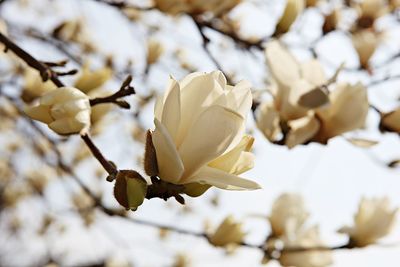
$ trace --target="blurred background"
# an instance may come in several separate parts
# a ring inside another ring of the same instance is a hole
[[[119,207],[113,196],[113,185],[105,180],[107,175],[77,136],[61,137],[51,132],[46,126],[32,121],[20,113],[22,106],[36,98],[35,89],[44,87],[38,74],[30,72],[19,59],[7,54],[0,55],[0,115],[0,177],[1,181],[0,230],[0,266],[119,266],[261,266],[262,251],[240,246],[233,254],[212,246],[203,238],[163,230],[163,225],[202,233],[205,228],[214,228],[228,215],[232,214],[243,223],[247,243],[258,244],[264,242],[270,230],[267,218],[274,200],[283,192],[294,192],[302,195],[310,216],[309,225],[318,225],[325,244],[332,247],[346,243],[347,237],[336,232],[342,225],[351,225],[361,197],[388,197],[393,206],[400,206],[400,170],[396,167],[400,156],[399,133],[379,132],[380,113],[370,110],[365,128],[333,138],[325,145],[314,143],[289,148],[270,143],[256,127],[253,117],[249,114],[247,130],[255,137],[254,153],[256,157],[255,167],[244,175],[260,184],[263,189],[252,192],[234,192],[211,189],[199,198],[186,198],[186,205],[159,199],[147,201],[135,212],[128,212],[132,220],[109,216],[96,208],[77,181],[84,184],[100,197],[103,204],[111,209]],[[196,20],[193,15],[168,15],[153,7],[152,1],[50,0],[2,0],[0,4],[1,31],[37,58],[49,62],[67,61],[66,70],[77,69],[79,73],[61,77],[66,84],[75,84],[84,71],[96,71],[99,84],[91,93],[94,97],[117,91],[127,74],[132,74],[136,94],[125,99],[132,107],[128,110],[109,105],[100,110],[92,130],[93,139],[104,154],[121,168],[142,170],[145,131],[153,128],[154,96],[164,92],[170,74],[179,80],[194,71],[222,70],[233,84],[244,79],[252,83],[255,95],[261,95],[268,87],[269,74],[264,53],[264,43],[270,39],[285,8],[286,1],[244,0],[224,15],[214,18],[209,14],[202,14],[202,20]],[[367,66],[360,66],[359,57],[352,43],[351,28],[357,17],[357,10],[342,1],[331,0],[311,4],[301,12],[288,32],[278,37],[300,62],[317,56],[329,78],[341,64],[345,66],[338,77],[338,81],[361,82],[367,86],[369,101],[382,112],[388,112],[398,107],[400,94],[400,25],[399,8],[388,11],[375,21],[374,28],[383,36]],[[332,266],[395,266],[400,263],[400,247],[395,245],[375,245],[366,248],[334,251]],[[340,9],[340,20],[332,31],[323,34],[326,16]],[[383,244],[400,244],[400,226],[397,222],[392,233],[379,242]],[[374,145],[356,145],[348,140],[354,138],[372,140]],[[280,266],[278,262],[272,261],[266,266]]]

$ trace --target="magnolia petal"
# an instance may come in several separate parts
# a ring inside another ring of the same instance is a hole
[[[400,108],[397,109],[393,111],[382,115],[381,122],[381,126],[386,130],[395,132],[400,133]]]
[[[289,121],[288,125],[291,129],[286,137],[286,141],[285,143],[290,149],[299,144],[302,144],[312,139],[316,134],[320,128],[320,124],[318,120],[312,115],[295,120]]]
[[[67,118],[69,117],[57,120],[56,120],[48,125],[50,129],[51,129],[59,134],[68,134],[77,133],[81,131],[86,124],[79,121],[74,118]]]
[[[54,120],[53,119],[50,114],[50,107],[48,106],[44,106],[40,105],[38,106],[34,106],[32,107],[28,106],[24,108],[24,112],[31,118],[35,120],[37,120],[47,124],[52,122]]]
[[[172,139],[164,125],[156,118],[154,121],[156,127],[152,135],[153,144],[155,148],[159,172],[159,176],[162,180],[167,181],[173,183],[178,183],[181,177],[184,170],[184,166]]]
[[[315,86],[325,84],[327,81],[322,65],[317,59],[313,59],[305,63],[301,64],[300,69],[301,67],[301,72],[302,78],[306,80]]]
[[[279,123],[280,123],[280,119],[279,114],[271,103],[264,102],[257,110],[257,114],[256,119],[257,126],[268,140],[272,142],[276,140],[279,134],[281,134],[281,129]]]
[[[216,71],[211,72],[211,74],[213,77],[218,83],[221,87],[222,88],[223,88],[227,85],[227,81],[225,76],[224,75],[221,71],[218,70]]]
[[[205,166],[205,167],[201,168],[199,172],[195,176],[191,177],[190,182],[197,182],[201,184],[207,184],[215,186],[222,189],[231,190],[250,190],[261,189],[260,185],[253,181],[242,178],[235,175],[224,172],[224,171]]]
[[[253,168],[254,166],[255,156],[253,153],[249,152],[242,152],[238,160],[234,166],[233,167],[231,171],[232,174],[239,175]]]
[[[278,83],[278,84],[283,85],[287,87],[291,85],[296,80],[300,79],[300,70],[299,65],[295,58],[290,54],[288,50],[281,45],[279,41],[273,41],[268,43],[266,49],[266,56],[268,65],[271,73],[273,77]]]
[[[331,105],[326,108],[322,108],[316,112],[321,121],[321,130],[316,139],[321,143],[325,143],[329,138],[363,127],[368,113],[369,107],[367,92],[365,88],[360,82],[355,85],[345,84],[339,84],[335,90],[330,95],[330,101]]]
[[[242,117],[246,118],[248,113],[251,108],[252,104],[252,100],[251,85],[248,81],[241,81],[228,92],[226,96],[228,100],[227,103],[231,103],[232,104],[227,106],[227,107],[239,113]]]
[[[305,1],[303,0],[288,0],[287,2],[286,0],[286,5],[282,15],[278,22],[276,26],[276,32],[279,33],[284,33],[288,32],[291,26],[295,21],[297,17],[303,10],[305,6]]]
[[[61,119],[69,116],[73,116],[78,111],[86,110],[90,110],[90,104],[88,99],[79,99],[77,100],[73,100],[65,102],[59,103],[54,104],[51,108],[51,116],[55,119]]]
[[[48,105],[48,106],[52,105],[56,103],[60,103],[81,98],[86,99],[87,99],[87,95],[84,93],[72,87],[62,87],[55,90],[51,91],[40,98],[40,104],[43,105]]]
[[[244,122],[244,118],[235,112],[226,108],[219,106],[211,106],[201,114],[197,120],[189,130],[179,149],[179,154],[183,161],[185,168],[184,179],[186,179],[196,172],[201,167],[224,153],[236,137]]]
[[[76,81],[74,86],[83,92],[86,93],[101,86],[111,78],[112,72],[110,68],[104,68],[93,71],[90,70],[88,65],[87,65],[85,66],[84,66],[81,74]]]
[[[243,152],[248,151],[250,150],[253,144],[254,140],[254,138],[248,135],[244,135],[246,136],[243,136],[239,144],[234,148],[225,154],[212,161],[208,164],[208,166],[225,171],[225,172],[239,174],[234,171],[239,168],[243,168],[237,166]],[[254,164],[247,161],[247,160],[251,158],[246,157],[248,158],[244,159],[248,165],[252,165]],[[239,165],[244,165],[244,163],[240,163]],[[251,169],[251,166],[250,168],[247,169]]]
[[[215,74],[199,73],[195,73],[188,76],[180,82],[181,94],[181,115],[180,128],[177,139],[178,148],[188,132],[187,131],[202,113],[209,107],[216,104],[216,102],[224,92],[224,91],[220,84],[221,80],[215,79]]]
[[[316,108],[324,105],[329,102],[329,97],[322,87],[317,86],[312,84],[304,79],[300,79],[292,84],[289,96],[289,101],[293,106],[299,105],[303,107],[310,108]]]
[[[162,113],[162,119],[161,121],[168,131],[172,139],[175,141],[179,127],[181,113],[180,109],[181,105],[180,98],[180,89],[179,85],[175,80],[171,79],[171,89],[165,100]]]
[[[156,99],[154,107],[154,114],[155,118],[157,118],[160,122],[162,119],[163,103],[163,97],[159,95],[159,96],[156,97]]]

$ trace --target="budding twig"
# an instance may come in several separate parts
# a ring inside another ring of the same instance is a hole
[[[65,85],[58,79],[58,75],[48,66],[39,61],[27,52],[21,48],[0,32],[0,40],[6,47],[5,51],[10,50],[14,52],[17,56],[23,60],[30,66],[35,69],[39,71],[44,82],[45,80],[51,79],[57,87],[64,87]],[[116,168],[104,157],[100,151],[95,145],[91,139],[87,134],[83,134],[81,137],[92,153],[96,158],[102,165],[105,170],[111,175],[114,175],[116,172]]]
[[[130,84],[132,80],[132,76],[130,75],[129,75],[122,84],[122,85],[119,90],[115,93],[109,96],[105,97],[95,98],[90,100],[90,105],[93,106],[100,104],[107,103],[113,103],[121,107],[122,108],[129,109],[130,107],[129,103],[123,100],[119,99],[136,93],[134,87],[130,86]]]

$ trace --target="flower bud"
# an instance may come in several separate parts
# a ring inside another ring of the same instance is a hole
[[[378,33],[374,31],[370,30],[366,29],[368,30],[363,30],[353,33],[352,38],[352,42],[355,49],[359,57],[359,61],[360,65],[363,69],[368,69],[369,67],[369,60],[370,60],[381,41],[381,35]]]
[[[82,91],[82,92],[87,93],[92,90],[98,88],[104,84],[105,82],[109,80],[112,74],[111,70],[108,68],[104,68],[94,71],[90,70],[88,65],[85,65],[82,70],[81,74],[78,78],[75,83],[75,87]]]
[[[36,99],[44,94],[56,89],[57,89],[56,85],[50,80],[45,81],[44,83],[40,75],[37,71],[30,68],[27,68],[25,72],[24,73],[24,81],[23,90],[21,96],[22,100],[26,103],[30,103]]]
[[[145,179],[137,172],[132,170],[122,170],[118,172],[114,188],[114,195],[119,204],[123,206],[127,209],[130,209],[136,211],[137,209],[143,202],[147,193],[147,183]]]
[[[164,51],[164,49],[161,43],[155,40],[149,40],[147,46],[147,64],[150,65],[156,63]]]
[[[309,216],[309,214],[305,207],[303,199],[301,195],[290,193],[285,193],[278,197],[273,204],[271,213],[269,219],[271,226],[273,236],[279,237],[288,233],[292,231],[296,231],[302,227],[306,220]]]
[[[276,27],[276,34],[282,34],[288,32],[291,26],[294,22],[300,13],[303,11],[305,4],[304,0],[287,0],[286,6],[282,16],[281,17]]]
[[[242,242],[245,235],[245,234],[242,229],[242,224],[238,222],[236,222],[232,216],[227,216],[224,220],[219,226],[214,233],[210,236],[209,237],[209,241],[212,245],[221,247],[225,247],[229,245],[233,245],[238,244]]]
[[[40,97],[38,105],[26,107],[24,112],[31,118],[42,122],[48,124],[49,128],[57,133],[62,135],[80,133],[87,131],[90,126],[90,116],[91,110],[88,96],[77,89],[72,87],[63,87],[52,91]]]

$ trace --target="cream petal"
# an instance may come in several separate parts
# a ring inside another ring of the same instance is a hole
[[[69,117],[75,114],[80,111],[85,110],[90,110],[90,104],[88,100],[89,99],[81,99],[77,100],[73,100],[65,102],[59,103],[54,104],[51,108],[50,113],[51,111],[51,116],[55,119],[61,119],[67,117]]]
[[[289,86],[296,80],[300,79],[300,68],[298,63],[294,57],[290,53],[286,48],[281,45],[279,41],[274,40],[268,43],[266,49],[266,56],[268,65],[271,73],[274,78],[280,85]]]
[[[167,181],[173,183],[179,183],[181,177],[184,170],[184,166],[172,139],[164,125],[156,118],[154,121],[156,128],[152,134],[152,138],[154,146],[155,147],[158,166],[159,171],[159,175],[162,180]]]
[[[218,70],[216,71],[211,72],[211,74],[213,77],[218,83],[221,87],[221,88],[225,88],[226,84],[227,86],[227,82],[226,78],[221,71]]]
[[[48,106],[41,105],[37,106],[33,106],[33,107],[28,106],[24,108],[24,112],[31,118],[35,120],[37,120],[47,124],[52,122],[54,120],[53,119],[50,114],[50,107]]]
[[[159,96],[156,97],[156,99],[154,107],[154,114],[155,118],[157,118],[160,122],[162,119],[163,103],[163,97],[159,95]]]
[[[166,99],[167,99],[170,93],[177,85],[177,81],[171,76],[169,78],[168,85],[165,92],[163,96],[159,95],[156,99],[154,108],[154,112],[155,118],[156,118],[160,121],[162,121],[162,115]]]
[[[326,108],[321,109],[317,111],[318,116],[322,122],[321,130],[317,138],[318,141],[324,143],[330,138],[344,133],[350,131],[363,127],[369,110],[369,106],[366,88],[360,83],[355,85],[343,84],[339,84],[335,90],[330,95],[330,99],[331,105]]]
[[[242,152],[238,160],[231,170],[232,174],[239,175],[253,168],[254,166],[255,156],[253,153],[249,152]]]
[[[180,96],[180,89],[179,85],[175,80],[171,80],[171,89],[165,100],[163,109],[162,114],[162,119],[161,121],[168,131],[171,137],[175,142],[177,134],[179,126],[181,114],[180,107],[181,107]]]
[[[189,130],[188,133],[179,149],[179,153],[184,164],[185,168],[184,176],[183,180],[188,178],[203,166],[224,153],[236,137],[244,122],[244,118],[235,112],[226,108],[219,106],[211,106],[201,114],[197,120]]]
[[[262,132],[267,139],[272,142],[276,140],[279,134],[281,134],[280,121],[279,113],[277,112],[272,103],[265,102],[260,105],[260,106],[257,110],[256,121],[258,129]]]
[[[60,103],[71,100],[82,98],[86,99],[87,95],[75,88],[71,87],[62,87],[55,90],[51,91],[40,98],[40,104],[49,106],[54,104],[56,103]]]
[[[243,152],[248,151],[250,150],[254,141],[254,138],[248,135],[244,135],[246,136],[243,136],[239,144],[234,148],[228,152],[214,160],[209,163],[208,166],[225,171],[225,172],[239,174],[234,171],[239,168],[237,166]],[[241,162],[240,165],[242,165]]]
[[[85,125],[87,125],[87,127],[89,127],[91,122],[90,110],[82,110],[76,114],[74,118],[77,121]]]
[[[311,108],[315,108],[323,106],[329,102],[329,97],[322,87],[317,86],[304,79],[300,79],[292,84],[289,96],[289,102],[294,106],[298,105],[302,107]]]
[[[226,107],[236,111],[237,112],[245,118],[246,118],[248,113],[250,110],[252,105],[252,101],[251,84],[247,81],[241,81],[227,93],[227,103]]]
[[[79,121],[74,118],[62,118],[64,119],[57,120],[53,122],[48,125],[50,129],[51,129],[59,134],[66,134],[77,133],[81,131],[86,124]]]
[[[290,149],[299,144],[302,144],[310,140],[315,136],[318,131],[320,127],[319,121],[315,118],[313,114],[296,120],[289,121],[288,124],[290,130],[286,138],[286,144]]]
[[[177,144],[179,148],[188,131],[201,113],[210,106],[216,103],[220,96],[224,94],[224,90],[220,85],[218,80],[215,79],[215,75],[209,74],[201,74],[195,73],[188,76],[180,82],[181,90],[181,116],[180,127],[177,140]]]
[[[197,182],[201,184],[207,184],[215,186],[222,189],[231,190],[250,190],[261,189],[260,185],[253,181],[242,178],[235,175],[227,173],[223,171],[206,166],[204,166],[195,176],[191,177],[190,182]]]
[[[324,72],[323,68],[321,64],[318,60],[314,59],[311,60],[305,63],[301,64],[300,69],[301,67],[301,72],[302,78],[306,80],[310,83],[314,85],[321,85],[327,82],[327,79]]]

